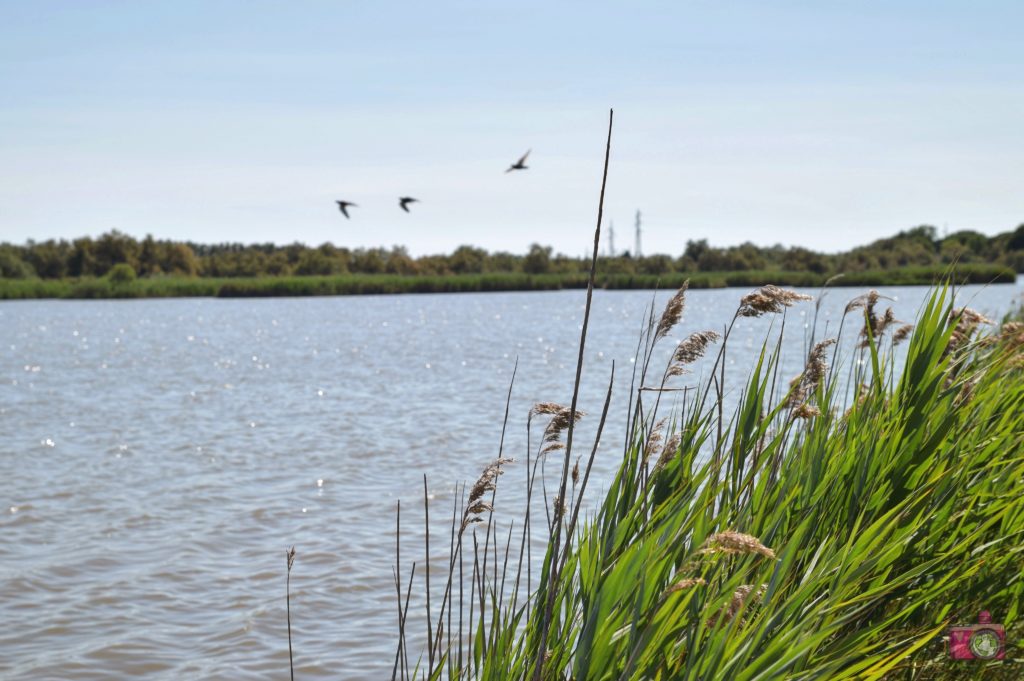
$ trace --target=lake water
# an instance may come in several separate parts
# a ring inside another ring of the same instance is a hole
[[[505,452],[519,459],[500,481],[496,518],[504,528],[522,506],[526,414],[534,401],[570,401],[584,300],[583,291],[568,292],[245,300],[37,301],[0,304],[0,679],[202,679],[287,678],[288,663],[285,603],[285,549],[294,544],[298,553],[292,576],[292,615],[297,677],[389,679],[398,631],[393,576],[396,501],[403,498],[403,574],[421,554],[422,475],[428,474],[432,516],[445,540],[433,562],[438,574],[447,553],[447,524],[455,481],[473,480],[497,452],[508,385],[518,357]],[[630,372],[640,325],[652,292],[597,292],[586,351],[580,407],[592,413],[579,425],[578,442],[591,442],[613,359],[618,373],[609,422],[595,468],[594,495],[618,464]],[[686,313],[671,340],[728,323],[744,289],[689,292]],[[782,317],[740,320],[731,341],[727,374],[735,380],[726,399],[733,400],[752,357]],[[782,376],[800,372],[813,304],[803,303],[789,311]],[[997,318],[1024,292],[1020,279],[1016,285],[964,288],[959,299]],[[927,288],[882,288],[901,320],[913,321]],[[817,325],[834,330],[846,302],[863,290],[833,289],[823,301]],[[656,296],[659,314],[668,293]]]

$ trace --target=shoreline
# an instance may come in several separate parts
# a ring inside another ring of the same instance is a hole
[[[117,283],[107,278],[90,278],[53,280],[37,279],[0,279],[0,300],[53,299],[116,299],[206,297],[236,298],[249,297],[309,297],[318,296],[571,290],[587,288],[586,273],[552,274],[489,273],[443,276],[428,276],[376,274],[234,278],[168,277],[141,278]],[[885,270],[868,270],[837,275],[798,271],[752,271],[673,273],[661,275],[633,275],[598,274],[595,287],[610,290],[676,289],[689,278],[691,289],[754,287],[770,284],[818,289],[831,279],[830,287],[859,287],[932,285],[951,273],[956,284],[1015,284],[1018,275],[1009,268],[992,265],[963,265],[952,270],[947,267],[922,266]]]

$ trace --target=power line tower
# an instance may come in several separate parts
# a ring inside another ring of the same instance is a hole
[[[614,235],[614,225],[613,221],[610,221],[608,234],[607,253],[608,257],[615,258]]]
[[[639,258],[642,254],[641,247],[641,211],[637,209],[635,221],[635,257]]]

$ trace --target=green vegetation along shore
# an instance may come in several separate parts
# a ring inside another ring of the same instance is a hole
[[[551,248],[533,244],[525,255],[490,251],[463,245],[451,253],[412,257],[402,248],[350,248],[331,245],[218,244],[208,245],[146,238],[141,241],[114,230],[99,237],[20,244],[0,243],[0,299],[37,298],[125,298],[206,296],[237,297],[543,290],[586,287],[591,261],[554,253]],[[1024,230],[1023,226],[991,237],[970,230],[939,236],[935,227],[920,226],[842,253],[822,254],[800,247],[761,247],[750,243],[714,248],[706,240],[686,241],[682,253],[637,255],[625,251],[597,257],[597,286],[610,289],[670,288],[689,278],[692,288],[747,287],[767,284],[817,287],[841,274],[836,286],[929,285],[954,267],[958,283],[1007,283],[1024,269]]]
[[[792,306],[813,305],[804,294],[768,286],[738,298],[733,323],[764,324],[765,336],[754,369],[745,379],[724,368],[741,348],[730,348],[730,331],[676,330],[686,301],[682,289],[659,315],[651,313],[628,394],[616,397],[621,412],[609,416],[614,380],[603,404],[568,404],[538,403],[525,424],[537,436],[524,452],[498,454],[473,485],[455,489],[455,505],[434,541],[450,548],[431,602],[429,573],[417,569],[407,545],[394,558],[402,577],[394,670],[411,679],[672,679],[677,681],[715,679],[903,679],[1024,679],[1024,322],[1007,320],[1000,324],[953,303],[948,285],[933,291],[913,326],[895,323],[875,290],[851,299],[834,338],[812,337],[810,347],[786,347],[767,319]],[[983,610],[1001,627],[976,653],[959,646],[962,659],[950,659],[950,629],[975,624]],[[598,441],[607,417],[626,421],[627,443],[573,442],[573,424],[582,418],[596,421]],[[622,456],[617,476],[592,499],[587,485],[595,456],[616,456]],[[501,472],[523,465],[529,482],[524,507],[502,492]],[[804,371],[795,377],[778,374],[783,351],[806,357]],[[704,354],[715,364],[699,383],[689,367]],[[408,609],[414,579],[428,606]],[[843,337],[858,339],[852,354],[836,351]],[[723,394],[740,395],[736,410],[723,410]],[[429,642],[420,650],[408,640],[426,630]],[[559,478],[536,473],[542,460]]]
[[[113,270],[109,276],[56,279],[0,279],[0,300],[50,298],[86,299],[176,297],[262,297],[510,291],[538,291],[587,288],[587,275],[578,273],[552,274],[499,273],[427,276],[375,274],[358,274],[315,276],[275,276],[240,278],[167,276],[138,278],[130,274],[116,276],[124,270]],[[672,273],[663,275],[623,274],[598,274],[597,287],[608,289],[677,288],[684,279],[689,279],[691,288],[753,287],[769,283],[803,287],[821,287],[831,276],[809,272],[778,271]],[[832,281],[832,286],[868,286],[931,285],[950,273],[946,267],[917,266],[885,270],[870,270],[846,274]],[[1013,283],[1017,275],[1010,269],[995,265],[974,264],[957,266],[954,276],[958,283]]]

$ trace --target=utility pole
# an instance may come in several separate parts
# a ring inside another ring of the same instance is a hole
[[[642,254],[641,247],[641,211],[637,209],[635,221],[635,257],[639,258]]]
[[[607,248],[607,253],[608,257],[615,258],[614,235],[614,225],[613,221],[610,221],[609,226]]]

